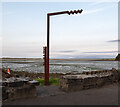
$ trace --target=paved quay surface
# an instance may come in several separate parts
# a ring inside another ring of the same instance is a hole
[[[3,105],[118,105],[118,93],[119,95],[118,91],[119,87],[118,89],[118,84],[114,84],[112,85],[104,86],[100,88],[97,88],[85,90],[74,92],[67,93],[63,92],[56,86],[41,86],[37,87],[37,96],[39,96],[35,98],[25,99],[11,101],[3,102]]]

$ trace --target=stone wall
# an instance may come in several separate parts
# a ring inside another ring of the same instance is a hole
[[[3,102],[5,100],[14,100],[24,98],[29,98],[36,97],[36,88],[35,86],[39,85],[39,82],[37,81],[29,80],[26,78],[27,79],[23,78],[16,78],[13,77],[9,78],[7,80],[7,78],[1,82],[0,83],[1,84],[0,88],[2,88],[2,98]]]
[[[60,89],[64,91],[75,91],[87,89],[99,87],[106,85],[111,84],[118,81],[118,71],[115,69],[110,70],[99,71],[89,72],[90,73],[87,72],[82,74],[76,75],[67,75],[60,78],[59,85]]]

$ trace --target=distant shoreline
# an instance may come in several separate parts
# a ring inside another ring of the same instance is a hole
[[[115,59],[113,58],[109,59],[49,59],[52,60],[62,60],[75,61],[115,61]]]
[[[65,61],[63,60],[70,61],[115,61],[115,58],[109,58],[111,59],[105,58],[103,59],[49,59],[52,60],[62,60]],[[36,60],[44,60],[41,58],[0,58],[0,61],[17,61],[15,60],[23,61]]]

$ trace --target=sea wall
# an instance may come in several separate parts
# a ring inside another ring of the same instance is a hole
[[[95,71],[87,73],[89,72],[87,72],[82,74],[76,75],[69,75],[63,76],[60,78],[59,85],[60,89],[64,91],[77,91],[87,89],[100,87],[106,85],[111,84],[118,81],[118,71],[115,69],[113,69],[111,70]]]

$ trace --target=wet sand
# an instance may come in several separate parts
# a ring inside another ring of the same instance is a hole
[[[111,84],[113,85],[103,86],[105,87],[91,89],[85,90],[74,92],[66,93],[60,90],[59,89],[57,86],[41,86],[37,87],[37,97],[35,98],[24,99],[12,101],[3,102],[3,105],[118,105],[118,95],[119,93],[118,88],[118,84]]]

